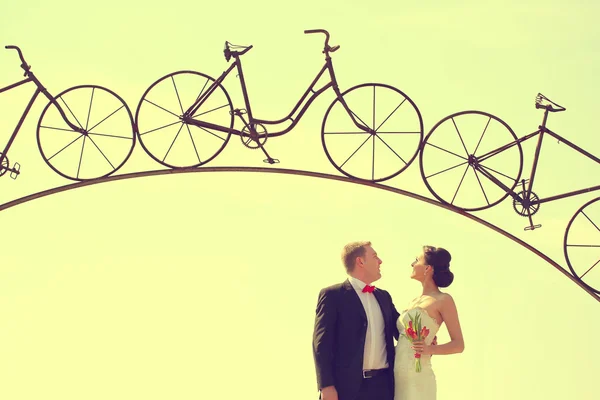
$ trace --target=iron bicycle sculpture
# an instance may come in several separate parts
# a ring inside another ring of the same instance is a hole
[[[598,190],[600,185],[540,199],[533,189],[544,134],[550,135],[598,164],[600,159],[546,128],[549,113],[565,111],[563,107],[538,94],[535,107],[544,110],[542,125],[534,132],[519,139],[503,120],[489,113],[478,111],[463,111],[448,116],[438,122],[423,139],[423,120],[415,103],[399,89],[382,83],[363,83],[343,91],[339,89],[331,57],[341,46],[329,46],[329,34],[325,29],[305,30],[306,34],[321,33],[325,35],[324,49],[325,63],[288,115],[278,120],[259,119],[254,116],[240,58],[251,50],[253,46],[237,46],[225,41],[224,55],[227,62],[234,61],[217,79],[199,72],[184,70],[165,75],[150,86],[139,101],[134,118],[123,99],[108,89],[94,85],[75,86],[53,97],[33,73],[17,46],[5,46],[18,52],[26,79],[0,89],[1,93],[31,82],[37,87],[0,156],[0,177],[8,172],[14,180],[20,173],[20,165],[9,163],[8,152],[38,95],[42,92],[49,100],[38,121],[36,137],[39,151],[47,165],[61,176],[78,182],[77,186],[126,177],[112,174],[124,165],[132,153],[137,137],[148,156],[175,172],[186,172],[208,163],[223,151],[232,134],[238,136],[245,147],[262,151],[268,164],[279,163],[266,151],[267,138],[284,135],[294,129],[315,99],[329,89],[333,89],[335,98],[326,110],[321,126],[321,142],[326,156],[334,167],[352,182],[387,189],[392,187],[375,184],[394,177],[409,167],[418,155],[422,180],[433,196],[442,204],[464,215],[495,206],[510,196],[516,213],[530,220],[525,230],[538,229],[532,219],[543,203]],[[585,204],[573,215],[566,228],[563,243],[565,258],[572,275],[565,273],[588,291],[600,294],[599,288],[586,281],[591,270],[600,264],[589,250],[600,248],[600,197]],[[235,108],[222,82],[235,69],[239,78],[245,108]],[[537,135],[538,139],[529,179],[521,179],[523,168],[523,152],[521,144]],[[284,124],[289,125],[275,132],[268,132],[266,126]],[[321,87],[316,86],[324,77],[329,79]],[[462,187],[470,187],[466,196],[460,191]],[[132,173],[132,176],[146,176],[147,172]],[[451,176],[458,172],[455,187]],[[236,122],[242,125],[239,129],[233,128]],[[329,174],[328,179],[342,179]]]
[[[529,224],[523,229],[530,230],[540,228],[542,224],[534,224],[533,217],[539,210],[541,204],[598,190],[600,185],[567,192],[544,198],[539,197],[533,190],[544,135],[548,134],[599,165],[600,159],[547,128],[548,114],[567,110],[538,92],[535,102],[535,107],[544,111],[542,123],[534,132],[519,138],[503,120],[489,113],[478,111],[464,111],[452,114],[439,121],[426,136],[420,154],[420,168],[423,181],[433,196],[442,202],[468,212],[486,209],[495,206],[511,195],[513,208],[518,215],[528,218]],[[583,273],[575,271],[585,269],[589,266],[575,265],[576,259],[583,260],[574,253],[579,250],[600,248],[600,207],[596,213],[588,212],[594,207],[600,206],[597,198],[587,203],[574,214],[566,228],[563,246],[567,263],[574,276],[591,289],[600,294],[599,290],[583,281],[583,277],[600,263],[593,258],[584,262],[594,264]],[[523,168],[523,154],[521,143],[538,136],[529,179],[520,179]],[[460,187],[467,187],[468,196],[459,197]],[[576,235],[574,226],[580,230],[590,228],[585,235]],[[470,168],[473,172],[470,180],[465,179]],[[479,192],[478,197],[472,194]]]
[[[331,87],[337,96],[325,113],[321,129],[322,146],[328,159],[338,171],[349,177],[377,182],[392,178],[406,169],[417,156],[423,135],[422,117],[415,103],[399,89],[386,84],[368,83],[357,85],[343,92],[339,89],[331,57],[341,46],[329,46],[329,33],[324,29],[304,30],[305,34],[321,33],[325,35],[324,49],[325,63],[313,81],[287,116],[276,120],[258,119],[253,113],[240,58],[254,46],[238,46],[225,42],[224,55],[227,62],[234,61],[217,79],[203,73],[185,70],[165,75],[153,83],[142,96],[136,111],[135,118],[140,144],[155,161],[170,168],[202,166],[215,158],[226,146],[232,134],[239,137],[243,145],[251,149],[260,149],[267,158],[262,161],[272,164],[280,162],[268,153],[265,147],[268,138],[284,135],[295,127],[314,100]],[[245,108],[234,108],[231,99],[221,82],[235,69],[239,78]],[[287,127],[276,132],[268,132],[267,126],[288,123]],[[327,70],[329,77],[328,83],[316,90],[316,85]],[[233,128],[237,118],[241,124],[241,129]]]
[[[36,89],[31,98],[0,156],[0,177],[10,171],[10,175],[14,180],[19,176],[21,167],[19,163],[9,164],[8,152],[37,97],[41,93],[50,101],[42,111],[37,126],[37,142],[40,153],[46,164],[55,172],[65,178],[77,181],[83,181],[108,176],[115,172],[127,161],[135,145],[135,132],[132,115],[124,100],[111,90],[97,85],[82,85],[69,88],[55,96],[51,95],[31,70],[31,66],[27,64],[20,48],[16,46],[5,46],[6,49],[16,50],[19,56],[25,79],[0,89],[0,94],[30,82],[36,84]],[[81,140],[81,149],[76,143]],[[74,122],[66,114],[69,113]],[[90,142],[86,149],[86,141]]]

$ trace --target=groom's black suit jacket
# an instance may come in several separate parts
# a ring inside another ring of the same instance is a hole
[[[341,400],[354,398],[358,391],[362,382],[363,360],[364,349],[367,327],[367,317],[363,306],[355,290],[348,279],[342,283],[325,288],[320,291],[317,304],[313,340],[313,352],[316,370],[318,389],[334,385]],[[394,306],[391,297],[387,291],[377,288],[372,292],[379,304],[383,315],[386,350],[389,367],[393,372],[394,360],[394,338],[398,339],[399,334],[396,324],[399,315]],[[392,392],[393,394],[393,379],[390,379]]]

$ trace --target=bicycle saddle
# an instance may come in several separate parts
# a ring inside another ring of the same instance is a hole
[[[230,43],[231,42],[226,41],[225,44],[224,55],[227,62],[229,62],[231,56],[240,56],[244,54],[250,50],[253,46],[252,45],[248,46],[235,45]],[[240,51],[236,49],[244,49]]]
[[[567,109],[553,102],[542,94],[538,93],[536,97],[536,99],[535,103],[536,109],[545,109],[549,111],[550,112],[559,112],[564,111]],[[556,108],[552,107],[554,106],[558,108]]]

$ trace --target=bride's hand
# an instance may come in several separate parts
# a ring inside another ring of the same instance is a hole
[[[416,352],[421,354],[422,355],[432,355],[432,350],[430,345],[426,345],[424,341],[415,341],[411,347]]]

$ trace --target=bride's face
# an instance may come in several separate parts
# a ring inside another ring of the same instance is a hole
[[[416,257],[416,258],[411,265],[412,266],[411,279],[415,279],[421,281],[425,278],[425,274],[429,266],[425,264],[423,252]]]

